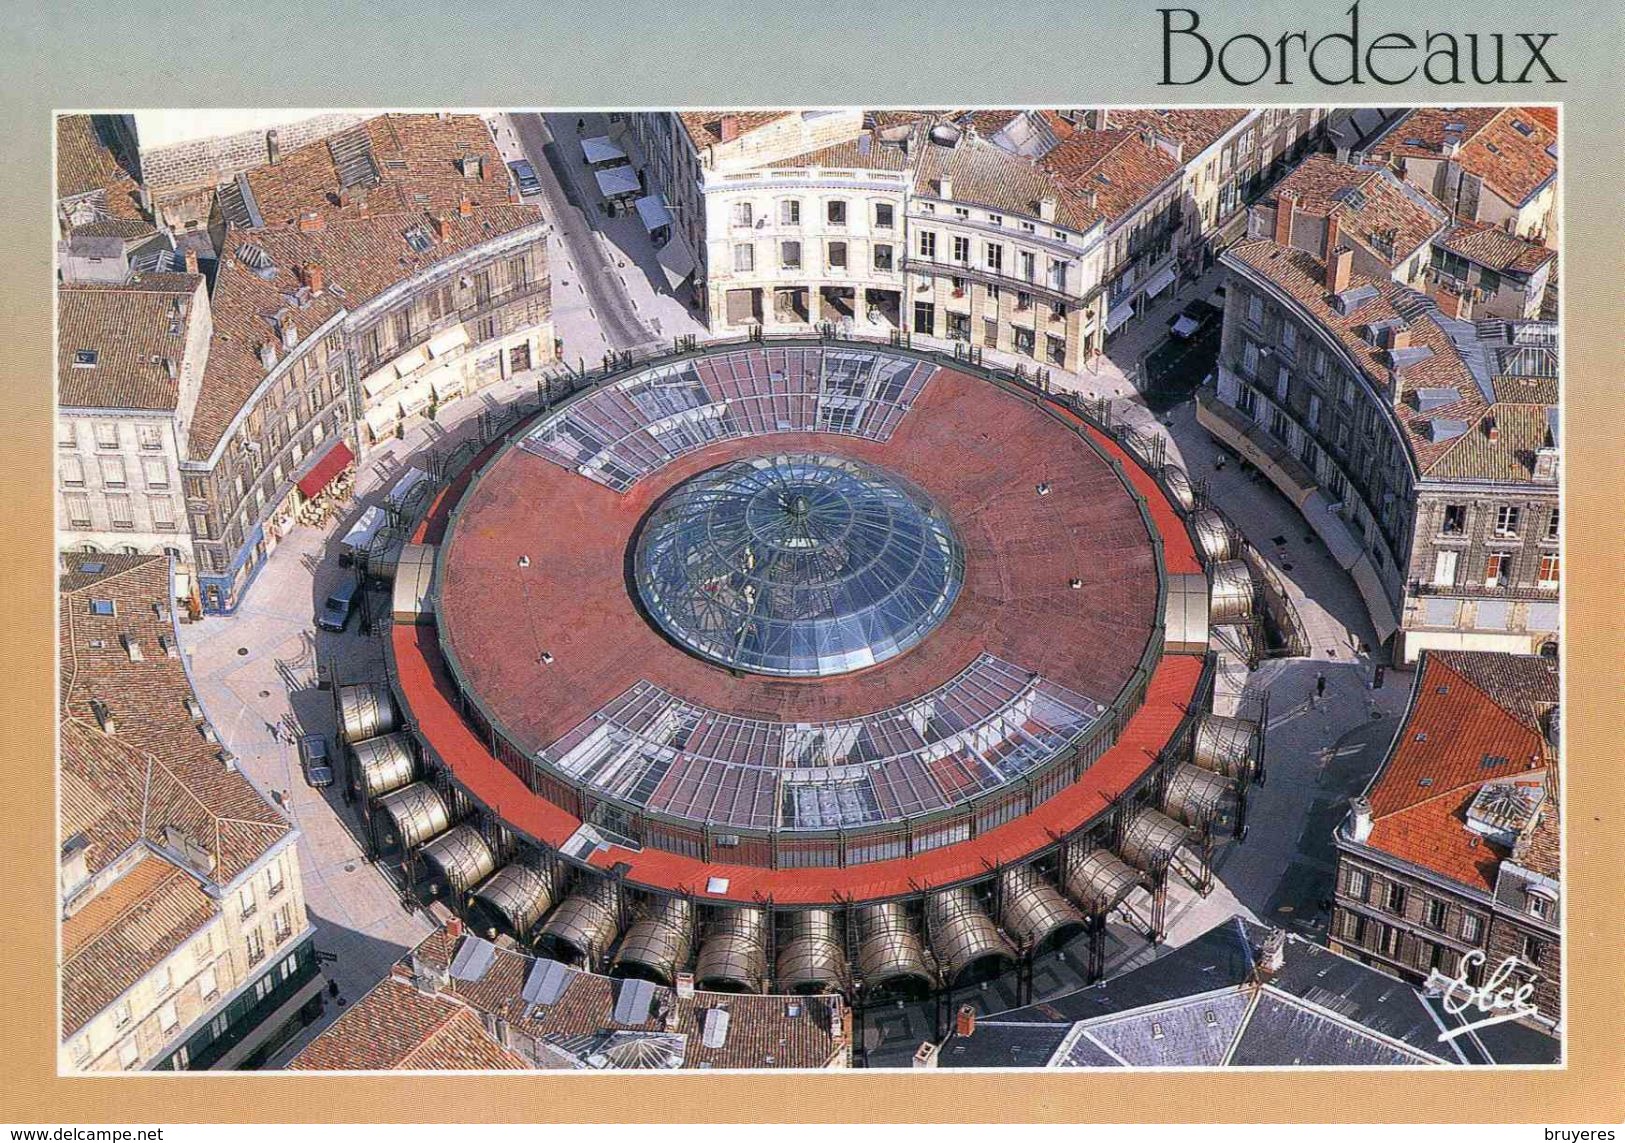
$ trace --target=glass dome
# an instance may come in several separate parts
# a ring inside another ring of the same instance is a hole
[[[881,663],[916,646],[948,613],[964,581],[964,553],[946,518],[921,491],[872,466],[849,459],[801,455],[736,460],[690,478],[655,507],[640,534],[634,558],[635,586],[644,605],[664,633],[694,652],[730,668],[773,675],[816,676],[837,674]]]

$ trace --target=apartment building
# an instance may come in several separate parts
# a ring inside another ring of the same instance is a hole
[[[1486,223],[1461,223],[1436,236],[1427,287],[1443,308],[1468,318],[1535,319],[1542,316],[1546,306],[1548,287],[1554,286],[1557,251]]]
[[[1422,656],[1405,719],[1381,769],[1334,836],[1338,857],[1334,910],[1328,939],[1332,949],[1419,985],[1441,977],[1483,983],[1506,964],[1511,988],[1531,980],[1542,1023],[1555,1024],[1561,1017],[1561,913],[1558,676],[1555,660],[1493,652],[1428,651]]]
[[[1413,661],[1423,648],[1555,652],[1559,619],[1557,333],[1550,323],[1469,322],[1444,314],[1429,296],[1392,281],[1355,272],[1353,246],[1340,240],[1340,215],[1332,214],[1319,255],[1266,238],[1249,238],[1226,251],[1226,310],[1215,386],[1198,394],[1198,420],[1217,440],[1253,464],[1293,502],[1336,560],[1352,573],[1379,641],[1390,645],[1396,661]]]
[[[191,598],[195,568],[181,473],[213,329],[204,278],[197,274],[138,274],[114,285],[64,284],[58,295],[57,519],[61,547],[76,552],[168,556],[176,561],[175,586],[181,600]]]
[[[63,672],[59,721],[61,740],[61,1067],[73,1072],[254,1067],[321,1011],[321,987],[296,850],[298,831],[233,765],[193,694],[178,648],[171,561],[158,555],[65,555],[59,589]]]
[[[1557,120],[1554,108],[1492,107],[1429,107],[1412,109],[1395,120],[1368,144],[1364,159],[1392,167],[1406,181],[1430,194],[1463,223],[1483,223],[1556,249],[1558,245],[1556,201],[1558,165]]]

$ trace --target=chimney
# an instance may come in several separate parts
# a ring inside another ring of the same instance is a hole
[[[737,115],[727,114],[720,117],[719,128],[720,142],[727,143],[732,141],[739,135],[739,119]]]
[[[976,1024],[976,1010],[971,1004],[962,1004],[957,1011],[955,1026],[955,1034],[962,1038],[971,1036],[974,1032]]]
[[[60,888],[64,899],[70,896],[89,879],[88,860],[89,841],[81,831],[72,835],[64,841],[61,848],[59,865],[60,875]]]
[[[266,132],[266,145],[267,161],[269,165],[277,165],[280,159],[279,133],[275,128]]]
[[[1038,211],[1039,217],[1042,221],[1053,222],[1056,216],[1057,208],[1057,199],[1052,195],[1045,195],[1038,200]]]
[[[184,253],[184,265],[186,273],[195,275],[199,273],[199,262],[197,252],[194,248],[188,247]]]
[[[1353,250],[1346,245],[1337,247],[1332,251],[1331,256],[1326,265],[1326,289],[1335,296],[1345,292],[1349,287],[1352,266]]]
[[[1390,328],[1388,349],[1395,351],[1409,348],[1411,344],[1411,331],[1408,325],[1401,325]]]
[[[1259,958],[1257,967],[1261,974],[1272,975],[1284,968],[1286,935],[1285,930],[1278,928],[1271,928],[1261,941],[1258,951]]]
[[[304,233],[320,232],[324,227],[324,220],[318,212],[311,211],[303,213],[298,220],[297,225],[298,231]]]
[[[1369,838],[1373,827],[1373,812],[1370,800],[1362,795],[1351,799],[1351,839],[1362,844]]]
[[[444,215],[437,215],[432,218],[433,233],[436,239],[441,242],[447,241],[450,234],[449,222]]]
[[[473,203],[466,197],[459,202],[458,212],[460,216],[465,217],[471,216],[473,212]]]
[[[448,939],[455,943],[462,937],[464,929],[463,921],[459,918],[453,917],[446,922],[445,931]]]
[[[102,732],[108,735],[115,735],[117,727],[115,719],[109,707],[99,699],[91,699],[91,705],[92,711]]]
[[[1499,431],[1497,422],[1493,415],[1485,418],[1484,424],[1486,436],[1490,441],[1494,442],[1499,440]]]
[[[298,343],[298,332],[296,324],[291,320],[284,319],[278,324],[284,349],[292,350]]]
[[[261,342],[259,349],[259,357],[263,368],[268,372],[276,366],[277,354],[275,346],[272,342]]]
[[[1440,152],[1448,158],[1452,158],[1459,154],[1462,145],[1463,137],[1461,132],[1456,130],[1447,130],[1444,134]]]
[[[953,184],[951,176],[943,175],[938,180],[938,197],[945,200],[951,200],[953,197]]]
[[[313,295],[320,295],[324,289],[324,273],[322,265],[318,262],[310,262],[305,265],[302,272],[302,276],[307,287]]]
[[[939,1051],[938,1046],[929,1041],[923,1041],[917,1049],[912,1059],[912,1068],[917,1069],[937,1068]]]
[[[1289,193],[1282,193],[1277,196],[1274,241],[1283,246],[1290,246],[1291,236],[1296,206],[1296,196]]]
[[[1328,214],[1325,235],[1325,241],[1323,251],[1323,260],[1330,264],[1333,259],[1333,253],[1337,248],[1340,235],[1340,218],[1335,210]]]

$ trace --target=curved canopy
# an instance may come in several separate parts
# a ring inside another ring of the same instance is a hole
[[[655,509],[640,536],[634,561],[638,594],[662,630],[685,647],[731,668],[772,675],[823,677],[881,663],[917,645],[948,613],[964,581],[964,553],[947,520],[922,492],[867,464],[843,458],[800,455],[736,460],[688,480]]]

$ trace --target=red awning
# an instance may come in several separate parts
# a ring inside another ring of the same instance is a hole
[[[353,461],[354,457],[347,444],[341,441],[325,454],[298,482],[297,487],[307,499],[313,499],[329,484],[334,477]]]

